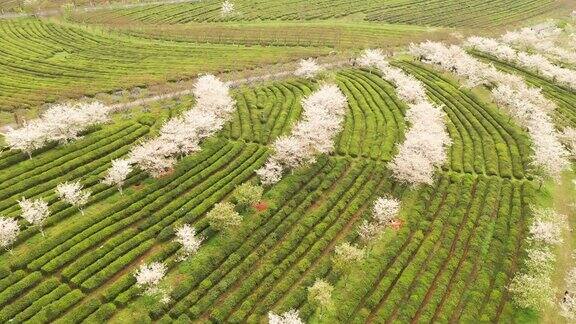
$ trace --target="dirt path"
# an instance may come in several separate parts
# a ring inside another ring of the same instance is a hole
[[[564,239],[564,243],[559,245],[557,249],[557,266],[552,278],[552,282],[558,291],[558,300],[560,300],[561,296],[565,290],[564,279],[567,271],[576,265],[576,261],[572,257],[574,249],[576,246],[576,236],[573,231],[576,227],[576,186],[574,173],[563,177],[562,181],[553,190],[553,205],[556,211],[567,216],[569,228],[564,231],[563,235]],[[547,308],[542,313],[542,323],[558,324],[559,323],[567,323],[565,319],[559,315],[557,308]]]

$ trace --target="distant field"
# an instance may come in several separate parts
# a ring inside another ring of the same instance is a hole
[[[111,33],[96,29],[29,19],[0,21],[0,41],[3,45],[0,49],[0,94],[1,110],[11,110],[18,107],[27,107],[68,97],[87,95],[134,86],[193,76],[202,73],[236,70],[303,57],[327,54],[328,49],[297,47],[299,48],[219,45],[207,45],[179,42],[158,41]]]
[[[32,7],[38,10],[47,10],[60,9],[65,4],[73,4],[76,6],[96,6],[114,4],[133,4],[147,2],[155,2],[155,0],[30,0],[27,4],[25,0],[5,0],[0,3],[0,10],[7,12],[11,12],[25,10]]]
[[[293,21],[271,22],[235,22],[213,23],[208,24],[194,23],[183,25],[162,25],[127,23],[121,26],[123,30],[139,36],[204,43],[291,46],[324,46],[347,49],[367,47],[376,47],[389,48],[427,39],[444,37],[447,32],[439,28],[429,28],[407,25],[397,25],[347,22],[338,20],[327,20],[325,21],[313,21],[299,22]]]
[[[552,0],[432,0],[375,0],[361,1],[339,0],[285,0],[281,1],[271,0],[235,0],[236,13],[228,16],[222,16],[220,9],[222,1],[209,0],[199,2],[168,5],[153,5],[139,8],[125,9],[114,9],[91,14],[80,18],[85,21],[112,23],[120,21],[131,20],[157,24],[177,24],[193,22],[275,20],[307,20],[352,17],[361,20],[430,26],[463,27],[494,27],[521,21],[550,11],[560,6],[559,2]]]

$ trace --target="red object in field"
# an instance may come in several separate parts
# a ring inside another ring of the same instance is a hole
[[[398,230],[403,226],[403,221],[399,220],[394,220],[390,225],[393,229]]]
[[[266,203],[267,202],[262,201],[254,205],[253,207],[259,212],[265,211],[268,207]]]

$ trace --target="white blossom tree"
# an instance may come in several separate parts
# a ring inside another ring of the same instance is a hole
[[[492,96],[496,103],[514,118],[519,124],[527,129],[533,144],[534,152],[533,161],[538,171],[544,176],[558,178],[562,171],[570,168],[569,153],[560,141],[560,136],[556,130],[549,113],[555,108],[555,104],[542,95],[540,89],[532,88],[526,85],[521,77],[504,73],[498,70],[494,66],[482,62],[469,55],[461,48],[455,45],[449,46],[435,42],[427,42],[416,45],[411,45],[410,52],[417,57],[427,63],[435,64],[445,70],[455,73],[460,76],[466,78],[468,88],[480,85],[490,85],[492,89]],[[511,55],[509,51],[503,50],[500,55]]]
[[[396,219],[400,211],[401,203],[398,199],[391,197],[380,197],[375,202],[372,209],[372,221],[365,220],[362,222],[357,231],[362,241],[366,243],[375,239]]]
[[[15,241],[20,232],[20,228],[17,221],[13,218],[8,218],[0,217],[0,246],[8,251],[11,251],[10,248]]]
[[[556,213],[553,209],[547,208],[536,208],[534,211],[533,221],[529,228],[530,240],[549,245],[557,245],[563,242],[562,232],[567,223],[566,216]]]
[[[170,170],[179,158],[199,151],[201,142],[205,139],[216,134],[229,119],[235,108],[235,102],[230,93],[229,84],[223,82],[212,75],[203,75],[195,82],[192,92],[196,100],[195,108],[187,111],[180,116],[171,119],[161,128],[159,136],[139,144],[130,153],[127,160],[133,165],[155,177],[159,177]],[[128,174],[124,166],[122,172],[114,174],[114,183],[121,183]]]
[[[222,3],[221,8],[221,14],[224,16],[232,14],[235,10],[235,6],[234,3],[228,0],[226,0]]]
[[[118,189],[122,195],[122,187],[127,177],[132,171],[132,166],[130,161],[125,159],[117,159],[112,161],[112,165],[102,182],[108,185],[115,185]]]
[[[412,185],[427,184],[432,184],[435,168],[441,166],[447,159],[447,147],[452,143],[445,125],[446,117],[441,108],[434,105],[427,97],[423,83],[400,69],[390,66],[381,50],[367,50],[357,59],[361,66],[377,68],[382,73],[382,77],[394,84],[398,97],[407,103],[409,107],[406,117],[408,123],[411,127],[406,134],[406,140],[400,145],[399,152],[389,164],[394,176],[398,180]]]
[[[47,109],[39,118],[26,123],[23,127],[16,129],[10,129],[6,134],[5,138],[8,145],[11,149],[20,150],[26,153],[31,157],[33,151],[43,147],[50,143],[55,142],[65,143],[78,138],[81,132],[85,131],[91,126],[107,122],[110,109],[99,102],[94,102],[90,103],[82,103],[74,105],[65,104],[55,105]]]
[[[535,51],[546,55],[556,60],[574,64],[576,61],[576,53],[572,50],[562,48],[559,44],[559,38],[562,33],[562,29],[557,26],[555,22],[546,22],[534,26],[522,28],[518,30],[505,33],[501,38],[502,42],[519,48],[528,51]]]
[[[176,229],[176,242],[182,245],[182,256],[181,260],[184,260],[189,257],[196,253],[200,247],[202,242],[204,241],[204,237],[197,235],[195,228],[187,224],[186,224]]]
[[[22,211],[22,217],[29,223],[34,226],[38,227],[43,237],[44,236],[43,225],[45,221],[49,215],[48,203],[43,200],[39,199],[27,199],[23,197],[22,199],[18,201],[20,207]]]
[[[304,321],[301,320],[298,310],[291,309],[286,312],[282,314],[278,315],[272,312],[268,312],[268,323],[271,324],[304,324]]]
[[[336,271],[340,273],[348,273],[352,267],[363,259],[364,255],[364,251],[356,246],[352,245],[348,242],[344,242],[336,246],[332,260],[333,266]]]
[[[509,289],[513,295],[514,302],[519,306],[525,308],[531,308],[537,311],[541,310],[552,305],[555,295],[555,290],[550,278],[547,274],[535,273],[522,273],[516,275],[513,279],[509,287]]]
[[[323,71],[323,69],[317,62],[314,58],[307,58],[309,59],[304,59],[300,60],[299,65],[299,66],[294,73],[296,76],[305,78],[310,79],[312,79],[321,72]]]
[[[576,159],[576,128],[568,127],[567,128],[566,127],[561,135],[561,140],[570,151],[570,153],[573,159]]]
[[[241,225],[242,219],[241,215],[235,211],[233,204],[229,202],[217,203],[210,212],[209,211],[206,217],[210,225],[214,230],[221,231],[229,231],[234,229]]]
[[[325,311],[333,306],[332,295],[334,287],[327,282],[321,279],[317,279],[312,286],[308,288],[308,299],[310,303],[319,307],[324,311]]]
[[[383,64],[386,65],[386,56],[381,49],[365,49],[362,53],[357,59],[356,61],[360,66],[380,68]]]
[[[314,163],[317,155],[331,153],[334,148],[334,138],[341,131],[347,102],[346,98],[336,85],[322,85],[318,90],[302,100],[303,111],[301,120],[294,126],[290,135],[280,137],[273,143],[274,153],[268,160],[264,167],[256,171],[263,185],[272,185],[281,179],[282,172],[309,164]]]
[[[279,163],[273,160],[269,160],[264,166],[256,171],[256,173],[260,179],[261,183],[265,186],[269,186],[274,184],[281,180],[282,176],[283,168]]]
[[[379,224],[375,222],[369,222],[368,220],[364,220],[358,228],[357,232],[361,240],[365,243],[367,243],[375,239],[383,232],[384,228]]]
[[[135,274],[136,284],[139,288],[144,289],[145,294],[154,295],[161,291],[160,286],[161,281],[165,276],[167,271],[167,267],[163,264],[158,262],[153,262],[149,264],[142,264],[138,270]]]
[[[525,52],[518,51],[506,44],[494,39],[482,37],[471,37],[466,41],[465,46],[494,56],[502,60],[517,64],[523,67],[536,72],[548,78],[572,89],[576,91],[576,71],[556,65],[541,54],[532,54]]]
[[[56,193],[61,200],[76,207],[84,214],[82,207],[87,203],[91,193],[89,190],[84,190],[82,185],[79,181],[72,182],[65,182],[57,185],[56,189]]]
[[[373,219],[378,223],[382,225],[387,225],[395,220],[400,210],[400,202],[398,199],[390,197],[380,197],[375,201],[373,208]]]

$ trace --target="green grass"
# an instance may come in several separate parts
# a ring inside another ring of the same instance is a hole
[[[236,12],[225,17],[220,13],[221,1],[211,0],[194,3],[150,6],[130,9],[114,9],[93,14],[80,18],[93,22],[115,22],[131,20],[160,24],[167,23],[209,22],[220,21],[286,20],[306,20],[354,17],[361,20],[429,26],[464,27],[495,27],[519,21],[547,13],[561,6],[553,0],[505,0],[496,1],[474,0],[463,1],[455,0],[372,0],[357,2],[342,0],[327,1],[323,0],[264,0],[260,1],[242,0],[234,1]]]
[[[0,50],[0,100],[2,104],[1,110],[10,111],[17,108],[34,106],[71,97],[92,96],[100,92],[111,91],[127,88],[193,77],[200,73],[214,73],[260,66],[265,64],[293,60],[297,58],[327,54],[328,49],[298,47],[290,48],[282,47],[215,45],[151,40],[98,29],[31,19],[0,20],[0,42],[5,45]]]
[[[160,25],[130,21],[125,24],[118,23],[113,26],[137,36],[180,41],[192,41],[202,43],[291,46],[326,46],[341,49],[350,49],[374,47],[390,48],[431,38],[446,37],[447,30],[440,28],[430,28],[398,24],[376,24],[364,22],[354,22],[342,20],[317,20],[315,21],[296,21],[228,22],[207,24],[203,23],[191,23],[182,25],[168,24]]]

